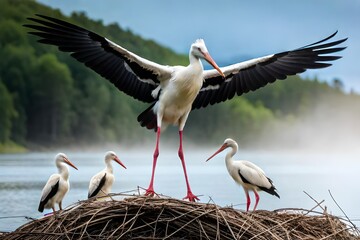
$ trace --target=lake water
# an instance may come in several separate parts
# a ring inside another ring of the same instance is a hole
[[[324,200],[329,212],[335,215],[343,216],[342,212],[336,205],[329,194],[328,189],[332,193],[336,201],[355,224],[359,226],[360,212],[360,188],[360,154],[306,154],[262,152],[244,152],[237,153],[234,159],[245,159],[253,162],[260,166],[274,182],[282,199],[279,199],[264,192],[260,193],[260,202],[257,209],[273,210],[283,208],[301,208],[310,209],[317,204],[302,191],[305,191],[318,201]],[[53,158],[57,152],[42,153],[8,154],[0,155],[0,231],[12,231],[28,221],[25,217],[38,218],[42,216],[37,210],[42,188],[51,174],[57,171]],[[200,196],[201,202],[209,202],[210,198],[217,204],[221,206],[227,206],[232,205],[241,210],[245,209],[245,196],[241,187],[235,184],[227,172],[224,161],[225,152],[220,154],[208,162],[204,161],[218,148],[199,150],[189,150],[185,152],[189,178],[193,193]],[[114,173],[116,177],[116,181],[113,187],[113,192],[122,192],[136,190],[138,186],[146,188],[150,180],[152,161],[152,150],[146,149],[139,151],[128,150],[123,152],[117,151],[119,157],[127,167],[126,171],[114,162]],[[104,152],[65,152],[71,160],[80,170],[70,169],[70,180],[71,188],[63,203],[64,208],[80,200],[86,199],[89,180],[96,173],[104,168]],[[180,161],[177,156],[177,148],[172,148],[160,152],[155,178],[155,192],[176,198],[183,198],[186,193],[185,182]]]

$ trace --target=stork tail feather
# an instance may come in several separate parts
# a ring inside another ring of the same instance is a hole
[[[142,127],[146,127],[148,129],[154,129],[155,133],[157,129],[157,117],[153,110],[153,108],[156,102],[155,102],[152,104],[138,116],[137,120],[140,124]]]
[[[276,188],[273,186],[269,189],[264,187],[259,187],[260,189],[266,192],[279,198],[280,198],[279,194],[276,192]]]
[[[38,210],[39,212],[43,212],[44,210],[45,202],[41,201],[39,205]]]
[[[269,177],[268,179],[271,184],[271,187],[270,188],[260,187],[259,188],[264,191],[279,198],[280,198],[279,194],[276,192],[276,188],[275,187],[272,183],[272,181]]]

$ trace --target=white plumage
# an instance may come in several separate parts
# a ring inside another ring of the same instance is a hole
[[[276,195],[279,199],[280,197],[276,191],[276,189],[272,182],[272,180],[266,176],[264,171],[259,167],[251,162],[242,160],[240,161],[234,161],[232,158],[238,150],[238,144],[232,139],[229,138],[224,141],[224,143],[212,156],[207,159],[207,161],[213,157],[227,148],[231,146],[231,150],[226,154],[225,161],[227,169],[230,175],[236,182],[242,186],[245,192],[247,199],[247,211],[249,210],[250,202],[249,191],[253,191],[256,198],[256,202],[254,206],[254,212],[258,204],[260,198],[257,192],[262,190],[272,195]]]
[[[88,198],[95,197],[102,197],[108,195],[111,191],[112,186],[115,180],[115,178],[113,174],[113,169],[111,161],[113,161],[113,160],[119,164],[126,169],[125,165],[120,161],[116,154],[112,151],[108,151],[105,156],[105,165],[106,165],[105,169],[101,171],[92,177],[89,184]]]
[[[70,161],[67,156],[63,153],[58,153],[55,157],[55,162],[58,169],[58,174],[52,174],[49,178],[42,191],[42,194],[38,210],[43,213],[44,208],[52,208],[54,215],[55,213],[55,204],[59,204],[59,209],[62,210],[62,201],[64,197],[69,190],[70,187],[69,182],[69,171],[67,165],[69,165],[77,170],[76,166],[72,163]]]

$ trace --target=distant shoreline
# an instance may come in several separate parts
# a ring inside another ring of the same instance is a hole
[[[13,142],[8,142],[4,143],[0,143],[0,154],[15,153],[23,153],[28,152],[28,149],[23,146],[20,145]]]

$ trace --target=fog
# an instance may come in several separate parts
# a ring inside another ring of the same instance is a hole
[[[217,149],[223,142],[225,138],[230,137],[237,141],[241,150],[245,151],[262,152],[268,152],[321,153],[360,154],[360,98],[356,96],[347,99],[343,98],[324,98],[324,100],[320,100],[313,106],[307,107],[302,114],[278,117],[275,121],[264,127],[262,133],[257,136],[244,137],[244,136],[231,135],[231,126],[221,126],[224,130],[222,134],[215,139],[214,136],[206,139],[204,137],[191,135],[191,127],[185,125],[184,134],[184,148],[185,154],[189,151],[202,151],[208,154]],[[121,142],[87,144],[77,144],[71,147],[67,146],[66,147],[53,149],[54,151],[89,152],[93,151],[100,152],[111,150],[122,152],[131,151],[137,151],[146,152],[150,159],[154,149],[156,136],[154,132],[142,128],[138,140],[127,140],[125,137]],[[160,154],[165,151],[177,154],[179,140],[177,127],[170,126],[164,131],[162,131],[160,142]],[[212,121],[212,120],[206,117],[207,121]],[[190,114],[189,119],[193,116]]]
[[[289,117],[279,121],[273,125],[266,127],[264,133],[253,146],[256,149],[260,149],[290,151],[329,153],[333,152],[344,153],[360,153],[360,107],[359,102],[341,103],[337,102],[335,98],[325,102],[321,102],[313,106],[312,110],[295,118]]]

